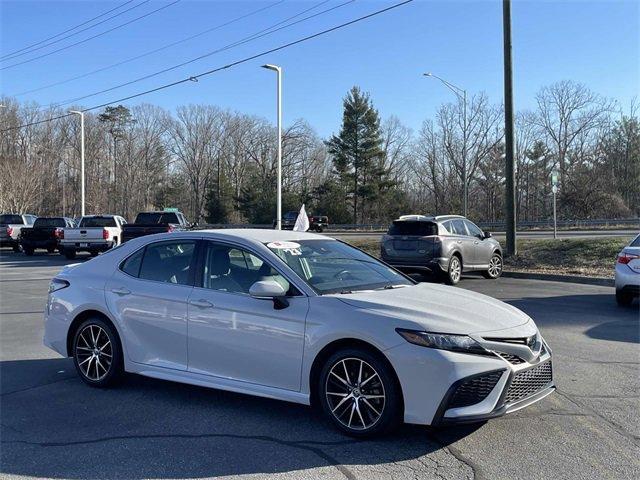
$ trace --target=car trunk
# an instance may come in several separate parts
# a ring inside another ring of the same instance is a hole
[[[383,242],[386,252],[386,256],[394,260],[406,262],[411,262],[419,259],[421,263],[434,257],[437,253],[437,248],[439,248],[439,242],[437,242],[438,227],[436,223],[425,221],[394,221],[388,232],[385,236]]]

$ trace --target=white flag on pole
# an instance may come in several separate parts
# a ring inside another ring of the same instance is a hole
[[[297,218],[294,226],[293,231],[301,231],[303,232],[309,230],[309,220],[305,210],[305,205],[303,204],[301,208]]]

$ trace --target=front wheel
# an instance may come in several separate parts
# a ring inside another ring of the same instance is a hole
[[[444,280],[447,285],[456,285],[460,281],[462,273],[462,263],[460,259],[457,255],[453,255],[450,259],[447,271],[444,276]]]
[[[402,408],[401,392],[393,373],[387,363],[365,349],[355,348],[335,352],[326,362],[320,375],[318,389],[320,402],[325,415],[331,420],[333,424],[346,434],[357,437],[371,436],[389,431],[400,423]]]
[[[91,318],[82,323],[76,332],[73,345],[73,354],[74,362],[77,372],[83,381],[91,386],[103,388],[115,384],[123,374],[123,357],[118,338],[112,326],[100,318]]]
[[[496,279],[500,277],[502,273],[503,267],[503,263],[501,255],[497,253],[494,253],[489,262],[489,267],[487,271],[483,271],[482,274],[485,278],[490,279]]]

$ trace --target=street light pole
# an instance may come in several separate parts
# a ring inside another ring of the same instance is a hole
[[[277,212],[276,229],[281,231],[282,209],[282,111],[281,104],[282,68],[278,66],[269,64],[266,64],[261,67],[277,72],[277,130],[278,134],[277,145]]]
[[[85,144],[84,121],[84,112],[72,110],[68,113],[76,114],[80,116],[81,152],[81,216],[85,216]]]
[[[467,169],[467,91],[430,72],[422,74],[425,76],[436,78],[441,82],[455,94],[459,100],[462,100],[463,104],[463,140],[462,163],[463,191],[463,214],[466,218],[468,209],[468,192]]]

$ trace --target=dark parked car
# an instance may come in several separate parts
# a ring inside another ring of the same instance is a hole
[[[309,221],[310,225],[309,230],[314,231],[320,233],[329,226],[329,220],[327,216],[318,216],[314,215],[309,217]]]
[[[22,230],[30,228],[37,218],[35,215],[27,214],[0,214],[0,247],[5,246],[11,246],[14,252],[19,252],[21,248],[19,241],[19,237]]]
[[[33,254],[36,249],[45,249],[49,253],[53,253],[59,246],[59,240],[62,229],[74,227],[74,222],[70,218],[62,217],[40,217],[35,220],[32,228],[22,230],[19,239],[20,244],[24,253],[29,256]]]
[[[381,255],[383,260],[394,267],[407,272],[422,272],[433,273],[451,285],[458,283],[463,271],[480,271],[486,278],[495,279],[501,275],[503,266],[501,245],[488,232],[484,232],[472,222],[461,216],[454,215],[436,216],[409,215],[401,217],[393,222],[381,243]]]
[[[180,211],[156,211],[154,212],[142,212],[137,215],[134,223],[127,224],[122,227],[122,241],[125,242],[134,238],[152,234],[177,231],[190,229],[191,225]]]

